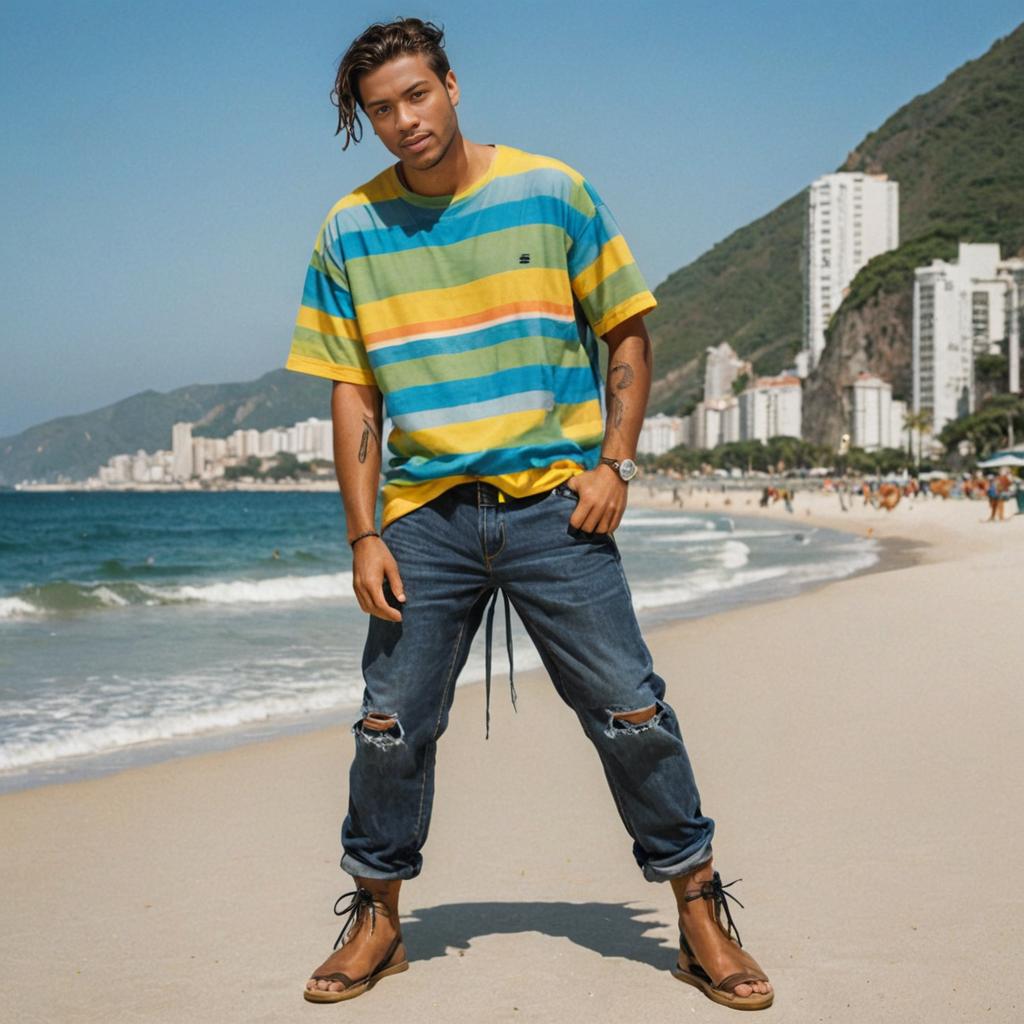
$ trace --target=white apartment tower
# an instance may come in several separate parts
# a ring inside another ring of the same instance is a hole
[[[1014,364],[1019,365],[1019,314],[1016,323],[1018,336],[1014,340],[1014,303],[1019,301],[1024,268],[1017,259],[1001,262],[998,244],[959,243],[956,263],[937,260],[915,270],[913,313],[913,409],[932,412],[932,433],[937,433],[947,423],[975,410],[974,360],[979,355],[999,351],[999,342],[1008,337],[1011,363],[1011,391],[1019,381]]]
[[[1007,341],[1007,353],[1009,365],[1008,390],[1012,393],[1020,393],[1021,330],[1024,317],[1024,259],[1012,258],[1001,262],[997,268],[997,276],[1005,285],[1005,318],[1004,335]]]
[[[668,416],[663,413],[659,413],[654,416],[645,418],[640,433],[637,446],[637,451],[645,454],[660,455],[684,442],[683,418]]]
[[[907,408],[905,402],[892,399],[892,385],[871,373],[861,372],[849,389],[851,417],[850,430],[852,446],[871,452],[882,448],[901,448],[904,435],[904,424]]]
[[[752,374],[752,367],[750,362],[740,359],[737,354],[726,341],[715,347],[709,347],[706,351],[707,355],[705,368],[704,392],[703,397],[705,401],[731,397],[732,385],[739,376]]]
[[[817,365],[825,344],[825,330],[858,271],[872,258],[899,246],[899,185],[884,174],[841,172],[820,176],[808,188],[803,251],[804,303],[803,348],[798,358],[798,373],[804,377]]]
[[[800,437],[802,428],[802,390],[800,378],[791,374],[777,377],[764,377],[756,379],[739,397],[739,432],[741,440],[759,440],[766,443],[770,438],[781,436]]]
[[[192,422],[178,422],[172,426],[172,450],[173,454],[172,471],[173,479],[181,481],[188,480],[192,477],[194,469],[193,461]]]

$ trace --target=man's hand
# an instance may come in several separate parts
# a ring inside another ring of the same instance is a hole
[[[612,533],[618,527],[627,504],[628,486],[608,464],[601,464],[593,470],[586,471],[571,478],[566,485],[579,494],[579,502],[570,519],[570,525],[585,532]]]
[[[353,548],[353,588],[363,612],[391,621],[401,621],[403,615],[388,603],[384,591],[385,578],[392,593],[401,603],[405,601],[404,590],[396,561],[387,546],[382,539],[371,536],[359,541]]]

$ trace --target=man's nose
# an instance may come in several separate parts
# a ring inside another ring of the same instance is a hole
[[[399,129],[403,131],[407,131],[418,126],[418,116],[415,109],[409,104],[401,104],[397,107],[396,114],[396,124]]]

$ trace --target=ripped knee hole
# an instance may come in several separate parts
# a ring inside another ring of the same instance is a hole
[[[664,711],[663,705],[658,701],[651,705],[643,708],[632,710],[609,711],[609,724],[605,734],[610,736],[629,735],[640,733],[657,725],[660,721]]]
[[[653,718],[657,712],[657,704],[652,704],[651,706],[633,711],[621,711],[612,713],[612,720],[628,722],[636,725],[644,723]]]
[[[370,712],[362,720],[363,727],[374,731],[385,732],[397,724],[397,717],[394,715],[390,715],[378,712]]]
[[[355,723],[352,730],[354,734],[367,742],[380,747],[392,746],[403,742],[404,732],[397,715],[378,712],[368,712],[364,717]]]

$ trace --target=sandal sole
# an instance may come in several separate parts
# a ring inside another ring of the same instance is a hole
[[[341,991],[328,991],[303,989],[303,997],[308,1001],[318,1003],[331,1003],[344,1001],[358,997],[368,991],[379,981],[383,978],[406,971],[409,967],[409,961],[403,961],[402,963],[394,965],[377,973],[368,981],[357,984]]]
[[[675,978],[698,989],[709,999],[721,1005],[740,1010],[754,1011],[768,1008],[773,1004],[774,992],[765,995],[755,994],[746,997],[732,996],[720,990],[714,988],[698,977],[679,968],[674,968],[671,973]]]

